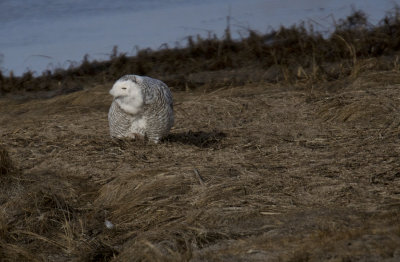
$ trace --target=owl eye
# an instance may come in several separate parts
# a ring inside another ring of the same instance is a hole
[[[128,89],[126,87],[122,87],[123,91],[124,90]]]

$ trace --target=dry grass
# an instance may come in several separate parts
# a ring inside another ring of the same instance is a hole
[[[10,174],[13,170],[14,169],[11,160],[7,151],[4,147],[0,145],[0,176],[6,175]]]
[[[373,72],[312,86],[301,83],[297,85],[259,83],[233,87],[228,84],[219,89],[208,90],[207,86],[193,91],[174,91],[176,124],[170,135],[159,146],[143,141],[114,141],[109,138],[106,117],[111,98],[107,93],[110,84],[47,99],[30,99],[23,101],[13,98],[0,99],[0,137],[19,172],[1,177],[0,256],[6,261],[267,261],[383,261],[397,261],[400,254],[399,190],[400,182],[399,146],[400,124],[399,78],[397,71]]]

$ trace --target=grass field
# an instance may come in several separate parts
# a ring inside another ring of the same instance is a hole
[[[169,83],[173,92],[176,121],[170,135],[158,145],[143,141],[116,141],[109,138],[107,114],[112,98],[108,92],[114,82],[99,76],[74,81],[76,88],[69,89],[45,88],[34,91],[9,88],[0,101],[0,258],[6,261],[400,261],[400,76],[397,47],[394,43],[390,53],[366,56],[361,54],[330,61],[310,62],[308,66],[277,63],[266,68],[257,63],[238,66],[196,70],[179,74],[158,74]]]

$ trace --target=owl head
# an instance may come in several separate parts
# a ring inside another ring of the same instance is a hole
[[[109,93],[114,97],[114,99],[125,112],[132,114],[136,114],[140,112],[143,106],[143,96],[142,87],[143,77],[134,75],[125,75],[116,81],[113,86]]]

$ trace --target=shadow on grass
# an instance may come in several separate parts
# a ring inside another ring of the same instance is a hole
[[[221,143],[222,139],[226,137],[225,133],[218,131],[212,131],[208,132],[202,131],[191,131],[191,130],[186,132],[172,133],[167,136],[164,140],[168,142],[185,144],[203,148],[218,147]]]

